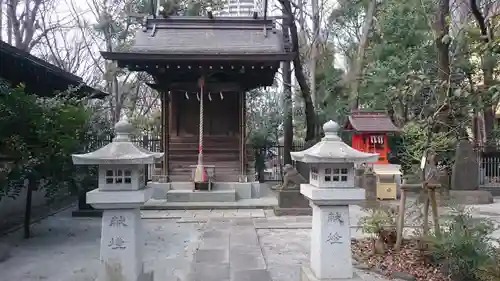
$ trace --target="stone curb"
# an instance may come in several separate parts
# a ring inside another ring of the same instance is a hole
[[[358,257],[354,255],[353,256],[353,267],[359,270],[368,271],[379,275],[383,275],[383,271],[379,268],[376,266],[370,266],[365,263]],[[415,281],[416,277],[410,274],[403,272],[392,272],[391,275],[392,280],[393,280],[400,281],[398,280],[407,281]]]

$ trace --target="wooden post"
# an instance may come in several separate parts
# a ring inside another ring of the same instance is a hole
[[[161,94],[164,96],[165,106],[162,111],[165,111],[162,122],[164,125],[165,130],[163,135],[164,141],[164,157],[163,174],[166,178],[166,182],[170,182],[169,173],[169,155],[170,133],[171,119],[170,117],[171,113],[170,109],[171,99],[169,92]]]
[[[426,195],[425,197],[424,206],[424,212],[423,217],[424,215],[423,222],[423,234],[426,235],[428,234],[429,227],[428,222],[429,212],[430,198],[429,193],[427,189],[425,182],[423,185],[423,189]]]
[[[244,163],[243,165],[244,157],[244,153],[243,149],[244,145],[244,127],[243,106],[243,96],[240,92],[239,95],[238,101],[239,117],[239,139],[240,153],[239,153],[240,171],[239,181],[244,183],[244,174],[245,176],[244,169]]]
[[[248,181],[247,176],[247,156],[246,135],[246,94],[244,93],[242,97],[242,137],[242,157],[243,161],[242,166],[243,170],[243,174],[245,178],[245,182]]]
[[[405,207],[406,201],[406,195],[407,195],[405,186],[406,182],[403,182],[403,184],[401,187],[401,192],[399,210],[397,226],[397,237],[395,246],[395,250],[399,252],[402,242],[404,227],[405,210],[406,206]]]
[[[161,176],[165,175],[165,164],[166,166],[165,159],[165,154],[166,154],[165,147],[165,120],[165,113],[166,105],[165,98],[165,94],[164,92],[160,92],[160,100],[161,106],[160,104],[161,112],[161,124],[160,129],[161,131],[160,136],[161,134],[160,147],[160,151],[165,153],[163,157],[162,162],[162,169]]]

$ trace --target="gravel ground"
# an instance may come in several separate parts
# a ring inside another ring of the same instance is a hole
[[[16,232],[0,238],[0,243],[10,244],[10,258],[0,264],[0,281],[38,281],[42,280],[55,281],[94,281],[97,273],[99,263],[100,219],[72,218],[69,210],[54,216],[50,217],[33,226],[33,238],[26,240],[21,238],[22,232]],[[173,275],[181,275],[189,264],[198,242],[201,225],[196,223],[183,224],[177,223],[173,220],[152,220],[144,219],[144,225],[146,233],[145,270],[154,270],[156,280],[169,281],[174,280]]]

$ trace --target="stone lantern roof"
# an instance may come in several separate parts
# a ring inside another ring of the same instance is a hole
[[[291,152],[291,156],[294,161],[298,161],[306,163],[360,163],[373,162],[377,160],[380,155],[377,154],[361,152],[351,147],[342,141],[338,134],[340,127],[336,122],[330,120],[323,125],[325,136],[322,140],[313,146],[305,150],[297,152]]]
[[[154,153],[131,142],[130,135],[133,129],[132,125],[128,121],[124,116],[120,121],[115,124],[115,133],[116,135],[112,142],[101,148],[93,152],[82,154],[72,154],[73,163],[77,165],[94,165],[113,164],[128,165],[151,164],[155,163],[155,159],[161,158],[164,153]]]

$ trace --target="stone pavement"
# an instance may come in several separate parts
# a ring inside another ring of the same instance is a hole
[[[309,231],[302,229],[293,231],[282,229],[276,232],[270,229],[265,229],[262,233],[257,229],[252,218],[211,218],[206,225],[202,233],[200,244],[195,254],[188,273],[183,280],[188,281],[300,281],[300,266],[309,264]],[[382,281],[386,279],[367,272],[357,271],[358,275],[367,281]]]
[[[311,217],[276,217],[271,210],[253,209],[230,209],[228,210],[171,210],[159,211],[151,210],[143,211],[144,224],[146,233],[145,269],[154,271],[155,281],[211,281],[300,281],[300,266],[309,264],[310,231]],[[33,239],[23,240],[21,231],[0,238],[0,242],[12,246],[10,258],[0,264],[0,280],[33,281],[45,280],[64,281],[94,281],[99,265],[100,218],[72,218],[70,209],[33,225]],[[490,205],[476,206],[475,215],[500,220],[500,202]],[[356,227],[359,218],[365,214],[358,206],[351,206],[352,237],[359,237],[363,235]],[[359,272],[366,281],[384,281],[381,277]],[[500,231],[494,235],[500,239]]]

